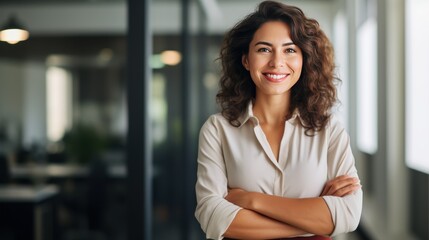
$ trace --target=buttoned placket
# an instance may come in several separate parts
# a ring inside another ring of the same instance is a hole
[[[285,171],[288,159],[287,160],[287,156],[289,156],[289,146],[288,141],[290,141],[292,132],[293,132],[293,126],[289,121],[285,121],[285,125],[283,135],[280,144],[279,157],[278,161],[280,177],[279,182],[280,180],[280,187],[279,191],[282,191],[277,195],[285,196],[285,191],[286,191],[285,187],[285,183],[286,173]]]
[[[255,121],[254,130],[254,132],[265,153],[268,157],[271,162],[275,167],[276,169],[275,173],[275,177],[273,185],[273,193],[276,195],[281,196],[283,193],[284,183],[284,172],[280,165],[279,161],[276,159],[267,139],[266,136],[258,122],[259,121]],[[283,135],[280,148],[283,148],[283,144],[284,134]],[[279,158],[280,160],[282,156],[282,149],[280,149]]]

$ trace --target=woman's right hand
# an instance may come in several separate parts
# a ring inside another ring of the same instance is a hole
[[[331,180],[326,183],[322,192],[319,196],[329,196],[327,195],[333,196],[342,197],[350,194],[362,187],[358,178],[345,175],[342,175]]]

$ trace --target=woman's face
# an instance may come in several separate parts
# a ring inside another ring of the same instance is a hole
[[[289,27],[286,23],[279,21],[270,21],[263,24],[255,33],[249,47],[249,51],[247,55],[243,55],[242,60],[242,64],[250,73],[252,79],[256,86],[256,92],[257,96],[266,95],[289,95],[291,89],[300,77],[303,59],[301,49],[292,42]]]

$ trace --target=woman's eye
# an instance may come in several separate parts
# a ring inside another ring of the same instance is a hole
[[[291,48],[287,48],[286,51],[288,53],[294,53],[297,51],[295,49]]]
[[[267,48],[262,48],[258,49],[258,52],[269,52],[271,51]]]

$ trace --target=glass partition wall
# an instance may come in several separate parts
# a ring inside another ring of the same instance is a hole
[[[10,175],[9,182],[15,186],[41,188],[46,185],[55,185],[58,190],[55,218],[56,229],[40,226],[45,230],[40,237],[48,240],[47,234],[52,231],[56,232],[55,239],[126,239],[125,221],[117,221],[125,218],[125,181],[126,177],[125,160],[126,115],[125,108],[125,36],[98,36],[33,36],[28,40],[17,45],[0,43],[0,64],[1,68],[0,87],[2,93],[0,116],[0,132],[4,133],[1,140],[2,153],[7,155]],[[3,229],[1,237],[5,239],[16,234],[9,229]]]
[[[127,100],[127,38],[126,29],[110,33],[86,32],[60,33],[63,31],[39,32],[34,27],[28,40],[14,45],[0,41],[0,141],[1,153],[7,156],[12,184],[30,186],[54,185],[58,187],[57,210],[55,214],[56,230],[56,239],[70,240],[77,239],[128,239],[127,220],[127,177],[126,156],[128,123]],[[194,190],[198,131],[208,115],[216,112],[215,95],[218,87],[219,69],[216,62],[222,37],[220,33],[216,34],[205,32],[205,16],[197,2],[192,1],[192,18],[185,34],[182,19],[183,1],[161,1],[150,7],[173,13],[168,20],[179,24],[172,29],[163,30],[161,23],[153,21],[151,65],[150,94],[150,108],[152,159],[153,170],[152,183],[152,239],[202,239],[203,235],[193,215],[195,204]],[[12,230],[0,228],[0,239],[14,239]],[[22,19],[31,31],[32,23],[28,15]],[[54,22],[62,19],[47,19],[53,14],[47,14],[44,20]],[[15,9],[26,9],[25,3]],[[46,232],[54,231],[48,227]]]
[[[208,116],[216,112],[215,96],[217,92],[219,75],[219,69],[215,59],[217,58],[222,38],[221,34],[208,36],[203,30],[191,30],[183,37],[184,32],[177,34],[154,34],[153,38],[152,73],[152,91],[151,116],[153,140],[153,166],[154,170],[153,183],[153,239],[203,239],[204,237],[194,217],[195,199],[194,189],[196,178],[196,166],[198,137],[199,129]],[[175,53],[180,57],[177,64],[168,63],[167,57],[173,58]]]

